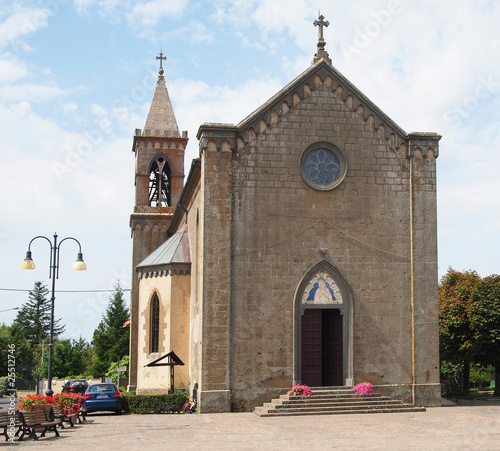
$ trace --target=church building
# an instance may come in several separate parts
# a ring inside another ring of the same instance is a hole
[[[188,141],[187,131],[180,133],[164,80],[161,55],[158,81],[144,129],[136,129],[132,149],[135,155],[135,205],[130,221],[133,245],[133,276],[131,306],[130,386],[140,394],[167,393],[174,385],[188,387],[201,413],[248,411],[285,393],[296,383],[318,386],[350,386],[362,382],[372,382],[376,391],[422,406],[440,406],[438,339],[436,169],[440,136],[435,133],[405,132],[335,68],[325,49],[323,27],[328,25],[320,15],[318,47],[311,66],[246,118],[235,118],[235,124],[203,123],[197,133],[199,156],[184,170],[184,154]]]

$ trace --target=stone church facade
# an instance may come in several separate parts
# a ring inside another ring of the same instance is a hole
[[[247,411],[286,392],[295,382],[315,386],[346,386],[368,381],[380,392],[424,406],[440,405],[438,338],[436,185],[436,161],[440,136],[434,133],[406,133],[332,66],[321,35],[312,65],[238,125],[205,123],[198,128],[199,157],[193,161],[184,185],[183,160],[188,134],[179,132],[161,70],[145,129],[136,131],[133,150],[136,158],[136,203],[131,219],[134,273],[131,312],[131,384],[140,393],[166,393],[170,387],[170,366],[156,366],[171,350],[184,365],[175,365],[175,384],[189,386],[201,412]]]

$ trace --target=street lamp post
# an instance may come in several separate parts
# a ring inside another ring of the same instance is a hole
[[[83,259],[83,255],[81,251],[81,245],[79,241],[72,237],[67,237],[63,239],[58,243],[58,236],[56,232],[53,236],[53,242],[48,238],[44,236],[37,236],[32,239],[29,244],[25,259],[21,265],[21,269],[34,269],[35,265],[31,253],[31,245],[36,239],[41,238],[49,242],[51,248],[49,278],[52,278],[51,303],[51,315],[49,345],[48,374],[48,387],[46,391],[46,395],[53,396],[52,383],[53,346],[54,324],[55,285],[56,278],[58,280],[59,270],[59,259],[60,247],[63,242],[67,240],[73,240],[78,244],[79,250],[76,260],[72,268],[74,270],[87,270],[86,265]]]

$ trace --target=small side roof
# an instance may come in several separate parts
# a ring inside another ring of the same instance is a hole
[[[138,268],[173,264],[178,263],[191,263],[187,230],[187,225],[185,224],[180,230],[173,235],[149,255],[137,266]]]

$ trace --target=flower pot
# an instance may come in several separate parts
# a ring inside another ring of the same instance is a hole
[[[49,418],[51,409],[52,409],[52,404],[35,404],[31,406],[33,411],[36,411],[41,410],[45,411],[47,418]]]

